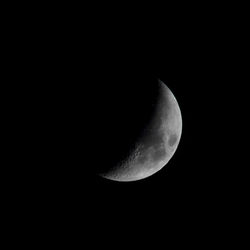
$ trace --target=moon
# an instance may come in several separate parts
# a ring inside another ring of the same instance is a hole
[[[171,91],[162,81],[158,80],[157,82],[158,86],[155,86],[160,90],[157,98],[157,102],[153,104],[155,110],[149,121],[142,130],[139,137],[130,150],[127,157],[117,164],[117,166],[106,172],[99,174],[100,176],[110,180],[124,182],[137,181],[148,177],[154,174],[163,168],[173,156],[179,144],[182,132],[182,118],[180,108],[175,97]]]

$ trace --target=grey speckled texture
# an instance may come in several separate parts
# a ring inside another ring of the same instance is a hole
[[[114,170],[101,176],[109,179],[119,181],[136,181],[147,177],[155,173],[165,166],[174,154],[180,141],[182,130],[182,120],[180,108],[173,94],[167,86],[163,82],[159,81],[158,83],[161,90],[155,113],[148,125],[146,126],[134,148],[127,159],[120,163],[118,167]]]

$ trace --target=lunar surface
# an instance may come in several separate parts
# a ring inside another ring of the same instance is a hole
[[[170,89],[161,81],[159,79],[157,83],[160,90],[157,98],[157,102],[153,104],[155,107],[154,112],[147,125],[146,124],[137,140],[134,144],[126,158],[119,162],[116,167],[104,173],[100,174],[100,176],[111,180],[124,182],[135,181],[149,177],[161,169],[167,164],[174,154],[178,146],[181,137],[182,129],[182,118],[180,109],[176,99]]]

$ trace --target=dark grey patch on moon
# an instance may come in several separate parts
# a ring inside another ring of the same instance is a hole
[[[166,149],[164,143],[160,144],[159,146],[155,147],[155,149],[152,154],[152,158],[154,162],[158,162],[165,159],[167,154]]]
[[[172,146],[170,147],[174,146],[177,141],[178,138],[176,134],[172,134],[171,136],[170,134],[170,137],[168,141],[169,146]]]

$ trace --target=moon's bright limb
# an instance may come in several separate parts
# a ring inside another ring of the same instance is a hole
[[[128,157],[113,170],[102,174],[101,176],[105,178],[117,181],[134,181],[146,178],[152,175],[164,167],[175,153],[181,137],[182,129],[182,118],[180,109],[176,99],[171,91],[164,83],[159,80],[158,82],[160,89],[159,97],[155,113],[148,125],[144,129],[139,140],[135,144]]]

